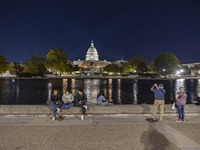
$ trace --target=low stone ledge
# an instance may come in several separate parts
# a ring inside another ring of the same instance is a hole
[[[98,114],[99,115],[126,114],[152,114],[153,110],[153,105],[147,104],[145,105],[119,105],[101,106],[93,105],[89,106],[89,110],[87,110],[87,114],[96,115]],[[52,110],[50,106],[48,105],[0,105],[0,115],[47,115],[52,114]],[[187,104],[185,108],[185,113],[190,114],[200,114],[200,107],[197,106],[193,104]],[[78,107],[72,107],[71,109],[67,110],[62,110],[61,114],[70,115],[74,115],[79,114],[81,113],[81,109]],[[165,107],[165,114],[176,114],[177,112],[177,110],[172,110],[171,107],[173,105],[169,104],[166,104]]]

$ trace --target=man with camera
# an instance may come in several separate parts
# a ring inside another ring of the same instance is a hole
[[[165,92],[166,92],[164,88],[163,90],[163,84],[161,83],[157,86],[156,82],[151,88],[151,91],[154,92],[155,99],[153,109],[153,121],[157,121],[156,116],[157,118],[157,110],[159,106],[160,110],[160,121],[164,120],[163,119],[164,109],[165,100],[164,102],[165,96]]]

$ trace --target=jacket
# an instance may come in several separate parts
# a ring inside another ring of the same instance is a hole
[[[62,103],[62,101],[59,94],[56,95],[52,94],[51,97],[50,103],[53,103],[57,105],[61,105]],[[56,104],[57,101],[59,104]]]
[[[76,94],[75,98],[75,102],[80,102],[81,101],[83,103],[87,102],[87,98],[85,93],[81,94],[83,95],[77,94]]]

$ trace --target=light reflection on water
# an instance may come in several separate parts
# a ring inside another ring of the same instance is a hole
[[[132,103],[137,104],[138,104],[137,94],[138,94],[137,81],[138,80],[134,81],[133,82],[133,94],[134,102]]]
[[[200,79],[198,80],[193,79],[187,80],[183,79],[171,80],[143,80],[121,79],[27,79],[0,79],[0,104],[45,104],[50,98],[51,94],[54,89],[57,89],[61,95],[62,95],[65,90],[68,89],[72,92],[73,96],[77,93],[79,88],[81,88],[85,91],[89,103],[96,103],[96,98],[100,90],[103,90],[106,98],[110,101],[116,104],[138,104],[145,103],[149,104],[153,103],[154,95],[150,90],[151,86],[155,83],[163,83],[166,90],[166,103],[172,103],[175,99],[175,94],[179,91],[179,87],[184,87],[185,91],[188,95],[187,103],[190,103],[198,97],[200,97]]]
[[[197,86],[197,96],[200,97],[200,79],[198,79]]]
[[[117,79],[117,88],[118,86],[117,91],[117,103],[120,104],[121,104],[121,79]]]

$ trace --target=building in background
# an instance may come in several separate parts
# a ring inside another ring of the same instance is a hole
[[[78,65],[81,69],[83,71],[90,71],[99,72],[103,71],[104,67],[112,62],[104,60],[103,61],[99,60],[99,57],[97,49],[94,46],[94,44],[92,40],[91,45],[88,50],[86,54],[86,58],[87,59],[83,60],[78,59],[77,61],[73,61],[73,65]]]

